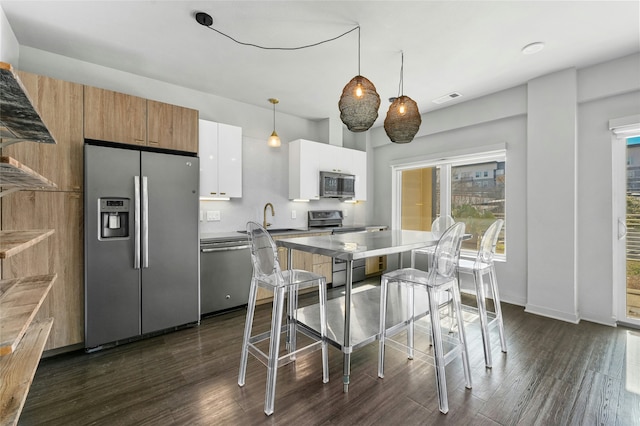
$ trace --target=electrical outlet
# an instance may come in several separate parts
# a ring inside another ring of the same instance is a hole
[[[291,219],[296,219],[297,216],[296,211],[297,210],[292,210],[291,213]]]
[[[221,219],[221,215],[220,211],[213,211],[213,221],[220,221]]]

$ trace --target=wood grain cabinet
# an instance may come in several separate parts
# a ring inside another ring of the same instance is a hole
[[[84,135],[86,139],[91,139],[137,145],[144,145],[189,152],[198,152],[198,111],[183,107],[146,99],[100,88],[84,86]]]
[[[112,91],[84,85],[84,138],[138,145],[147,145],[147,110],[146,99]]]
[[[197,110],[187,108],[160,102],[149,100],[147,102],[147,119],[148,145],[163,148],[189,152],[198,152],[198,120],[199,114]]]
[[[381,275],[386,270],[387,258],[386,256],[374,256],[366,259],[365,266],[365,274],[367,277],[372,276]]]
[[[83,194],[78,192],[38,191],[21,191],[2,201],[2,229],[56,229],[55,233],[45,241],[11,257],[3,262],[3,279],[57,273],[57,280],[40,308],[36,318],[55,318],[45,350],[54,349],[81,343],[84,339],[83,232]]]

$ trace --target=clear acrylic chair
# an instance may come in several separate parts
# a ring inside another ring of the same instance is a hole
[[[445,366],[461,355],[466,387],[470,389],[472,385],[466,339],[462,316],[460,294],[457,281],[457,267],[461,243],[465,228],[465,224],[461,222],[451,226],[443,233],[435,248],[429,272],[413,268],[403,268],[383,275],[381,281],[379,337],[379,353],[378,376],[384,378],[385,347],[389,346],[406,351],[410,359],[417,357],[435,365],[437,390],[440,411],[446,414],[448,410],[448,400],[446,386]],[[389,297],[389,286],[392,282],[407,289],[403,292],[395,291],[394,295],[405,299],[396,304],[396,308],[405,306],[406,313],[398,324],[392,324],[387,329],[387,317]],[[440,310],[443,296],[452,303],[457,323],[457,336],[453,338],[446,334],[443,337]],[[430,337],[432,344],[428,350],[418,350],[414,344],[413,328],[417,321],[428,314],[430,319]],[[426,290],[428,305],[421,309],[416,302],[416,290]],[[392,337],[402,332],[407,332],[406,344]],[[452,296],[448,296],[449,291]],[[445,353],[445,343],[447,348]]]
[[[432,234],[438,239],[444,232],[446,230],[455,223],[453,217],[449,215],[444,215],[438,217],[432,222],[431,229]],[[411,267],[415,268],[416,255],[424,255],[428,256],[428,264],[430,264],[431,258],[435,249],[434,245],[422,248],[411,250]]]
[[[493,259],[495,254],[498,237],[504,224],[504,220],[498,219],[489,227],[482,237],[477,255],[475,259],[466,259],[463,257],[459,260],[458,269],[459,273],[465,273],[473,275],[478,314],[480,321],[482,337],[483,341],[486,367],[491,368],[492,364],[491,349],[489,331],[489,327],[497,325],[500,339],[502,352],[507,352],[507,347],[504,333],[504,329],[495,269]],[[486,302],[486,290],[483,278],[487,274],[489,278],[488,288],[491,292],[491,298],[493,299],[494,311],[489,313],[493,318],[489,323]]]
[[[277,368],[296,360],[296,356],[322,349],[323,383],[329,382],[328,353],[326,334],[326,278],[308,271],[293,269],[281,270],[275,243],[264,227],[255,222],[247,222],[247,231],[251,245],[251,256],[253,267],[253,272],[243,339],[238,385],[244,386],[249,353],[254,356],[267,367],[267,375],[264,413],[270,416],[274,410]],[[298,290],[311,286],[318,286],[319,296],[321,334],[320,339],[303,328],[298,326],[296,321],[297,299]],[[273,302],[270,331],[251,336],[257,295],[259,286],[273,291]],[[314,342],[296,349],[296,335],[298,331],[310,337]],[[286,333],[288,337],[286,354],[280,356],[280,339],[282,333]],[[287,324],[282,324],[285,297],[288,298]],[[258,343],[269,340],[268,355],[260,349]]]

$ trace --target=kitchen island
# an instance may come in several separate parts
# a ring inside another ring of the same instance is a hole
[[[334,235],[280,239],[276,241],[277,245],[288,249],[288,264],[291,265],[291,251],[297,250],[344,260],[347,264],[347,277],[345,287],[344,304],[341,300],[341,309],[328,311],[328,329],[332,331],[331,342],[343,352],[343,391],[348,392],[350,377],[350,355],[353,350],[377,339],[378,320],[374,316],[379,307],[371,297],[375,297],[374,293],[359,294],[354,300],[352,269],[354,260],[377,256],[396,254],[400,257],[403,252],[437,244],[437,239],[431,232],[396,230],[385,231],[338,234]],[[301,308],[302,314],[298,319],[303,322],[304,312]],[[342,335],[334,332],[342,329]],[[313,329],[314,324],[305,324]],[[357,299],[363,299],[360,303]]]

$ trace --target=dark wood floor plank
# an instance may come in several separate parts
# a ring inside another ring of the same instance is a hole
[[[517,424],[566,425],[571,424],[640,425],[640,333],[623,327],[614,328],[586,322],[576,325],[525,313],[522,307],[503,304],[508,353],[501,353],[496,330],[492,330],[493,369],[485,368],[482,344],[477,323],[467,327],[473,385],[471,391],[465,388],[461,363],[457,359],[446,367],[450,411],[447,415],[439,414],[433,367],[418,361],[407,360],[405,353],[387,349],[384,380],[377,377],[377,341],[352,353],[352,374],[349,394],[342,393],[342,354],[332,346],[329,352],[330,382],[323,385],[320,351],[308,355],[280,369],[277,381],[275,413],[268,417],[263,414],[266,370],[262,364],[250,357],[245,387],[236,385],[245,314],[244,309],[204,319],[200,326],[158,336],[90,354],[79,351],[42,360],[38,369],[19,422],[23,425],[316,425],[504,425]],[[269,306],[260,306],[256,312],[255,325],[257,329],[267,330],[270,314]],[[310,297],[300,303],[313,303]]]

